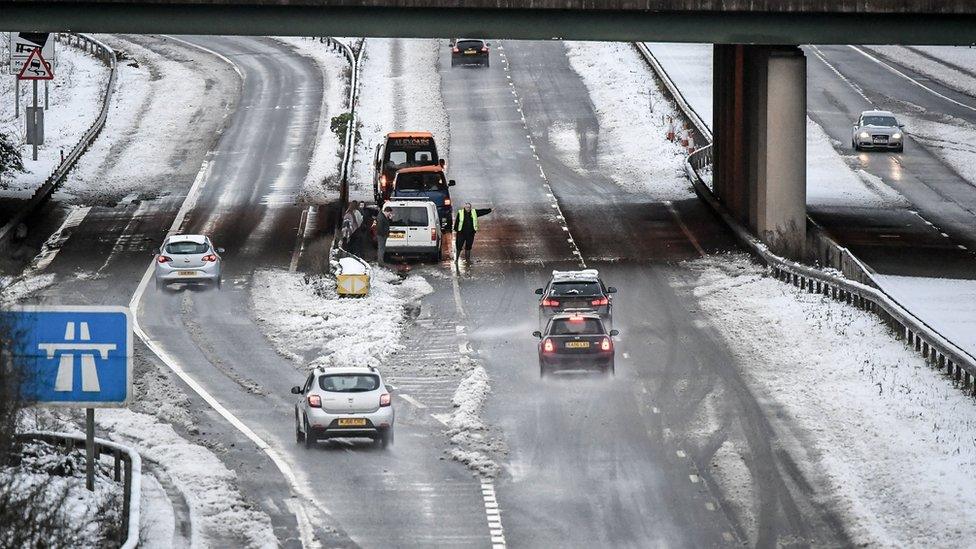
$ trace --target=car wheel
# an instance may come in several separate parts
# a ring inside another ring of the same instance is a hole
[[[547,369],[544,365],[540,364],[540,379],[545,379],[548,373]]]
[[[394,432],[392,427],[390,427],[381,432],[379,440],[380,445],[382,448],[386,448],[393,444],[394,440]]]
[[[487,60],[487,58],[484,65],[486,68],[490,68],[490,60]]]
[[[895,151],[900,153],[904,151],[904,145],[900,145]]]
[[[452,67],[456,67],[457,65],[457,61],[454,59],[452,59],[451,64]]]
[[[440,246],[439,246],[437,250],[433,255],[433,258],[435,262],[440,263],[442,260],[443,256],[443,252]]]
[[[218,277],[215,283],[215,286],[219,291],[222,287],[222,277]]]
[[[299,427],[299,422],[298,417],[296,411],[295,428],[296,438],[296,442],[300,444],[305,441],[305,437],[300,428]]]
[[[614,361],[610,361],[610,363],[605,367],[604,374],[608,377],[614,377],[615,375],[615,366]]]
[[[305,449],[310,449],[314,446],[317,441],[315,436],[312,433],[310,429],[309,424],[306,417],[304,421],[304,429],[305,431],[303,439]]]

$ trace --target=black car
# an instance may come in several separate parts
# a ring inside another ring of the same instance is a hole
[[[596,269],[586,269],[578,271],[552,271],[552,275],[545,288],[536,289],[535,293],[539,296],[539,327],[544,327],[546,322],[552,315],[573,310],[587,310],[597,313],[608,326],[612,328],[613,294],[617,292],[617,288],[605,286]]]
[[[490,67],[490,56],[489,43],[479,39],[457,39],[452,46],[452,67],[460,65],[476,64],[486,67]]]
[[[538,350],[540,377],[545,377],[551,370],[567,370],[596,369],[610,376],[614,375],[614,344],[612,338],[618,334],[617,330],[607,330],[603,321],[597,313],[563,313],[553,316],[548,322],[544,331],[537,331],[532,334],[540,339]]]

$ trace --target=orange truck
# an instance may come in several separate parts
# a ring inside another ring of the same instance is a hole
[[[445,164],[444,160],[439,157],[433,135],[429,132],[393,132],[387,134],[383,142],[377,146],[374,155],[374,197],[378,206],[389,199],[393,189],[393,182],[397,172],[402,169],[423,166],[438,166],[443,168]]]

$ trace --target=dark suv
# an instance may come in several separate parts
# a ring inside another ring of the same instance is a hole
[[[617,288],[605,286],[596,269],[587,269],[578,271],[562,271],[554,270],[546,287],[537,289],[535,293],[541,296],[539,302],[539,317],[540,329],[555,314],[571,311],[588,311],[598,314],[607,325],[612,326],[613,294],[617,292]]]

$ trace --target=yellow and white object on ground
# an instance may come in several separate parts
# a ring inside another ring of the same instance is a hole
[[[339,296],[364,296],[368,294],[370,285],[370,269],[368,265],[360,259],[353,257],[345,257],[338,260],[339,267],[336,272],[337,292]]]

